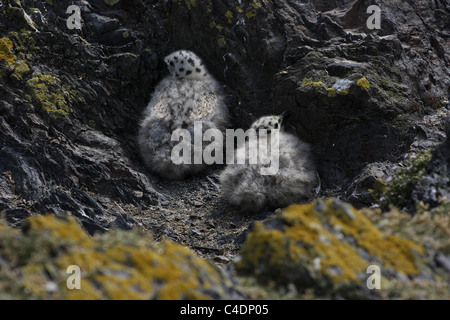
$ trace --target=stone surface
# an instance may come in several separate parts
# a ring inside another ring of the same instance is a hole
[[[102,0],[89,2],[78,1],[82,14],[82,30],[68,29],[65,24],[67,2],[43,3],[7,1],[1,9],[2,38],[14,47],[1,49],[10,57],[9,67],[3,64],[2,98],[10,106],[2,116],[2,173],[11,172],[16,192],[29,201],[48,195],[55,186],[69,190],[79,188],[139,205],[152,205],[165,197],[157,193],[142,166],[135,144],[137,123],[155,85],[165,71],[161,59],[175,49],[195,49],[215,76],[226,85],[235,126],[246,128],[253,119],[263,114],[292,111],[291,128],[303,139],[312,144],[317,160],[324,194],[335,194],[354,187],[358,179],[366,181],[361,187],[366,188],[374,176],[363,178],[360,174],[368,164],[397,160],[422,132],[416,130],[425,108],[438,109],[445,103],[449,78],[449,53],[443,49],[448,38],[446,28],[448,8],[443,1],[437,1],[430,10],[421,10],[424,1],[415,1],[416,6],[397,1],[380,3],[382,10],[381,30],[368,30],[364,23],[367,15],[364,11],[369,2],[346,1],[337,6],[331,2],[257,1],[240,4],[233,1],[201,4],[173,1],[152,5],[145,1],[118,2],[112,8]],[[10,13],[16,9],[43,14],[39,33],[20,29],[24,18]],[[12,77],[16,61],[24,61],[30,70],[17,77]],[[352,197],[349,190],[350,199],[367,204],[368,195]],[[140,200],[134,196],[135,192],[144,192]],[[337,83],[347,83],[343,90]],[[443,130],[441,126],[430,130]]]
[[[367,30],[367,7],[375,3],[369,0],[317,1],[272,0],[262,1],[155,1],[143,0],[119,1],[57,1],[5,0],[0,5],[0,208],[11,225],[19,227],[22,220],[37,213],[72,214],[91,235],[117,228],[126,229],[137,225],[154,232],[157,239],[166,236],[194,249],[205,258],[237,255],[252,222],[272,216],[272,211],[252,216],[239,215],[221,201],[217,178],[220,167],[213,167],[205,175],[176,183],[164,181],[153,176],[144,168],[136,146],[137,125],[157,83],[167,74],[162,57],[178,49],[193,50],[202,58],[210,71],[225,87],[234,128],[247,129],[251,122],[262,115],[291,111],[290,130],[312,145],[322,182],[321,196],[333,196],[349,201],[359,207],[371,205],[375,200],[369,192],[375,181],[388,179],[405,160],[405,156],[430,149],[434,156],[422,178],[414,183],[410,204],[404,208],[412,213],[420,202],[437,212],[449,213],[442,196],[448,195],[448,144],[440,144],[445,141],[444,118],[449,112],[450,58],[448,49],[450,8],[445,0],[377,1],[381,9],[381,30]],[[67,7],[73,4],[81,8],[81,30],[67,28]]]
[[[242,274],[255,277],[264,283],[274,282],[280,285],[294,284],[300,293],[312,288],[317,296],[353,299],[359,298],[372,299],[387,297],[394,298],[401,297],[394,287],[401,286],[405,289],[420,282],[427,290],[428,294],[435,296],[439,292],[441,277],[431,271],[435,266],[434,260],[429,258],[440,247],[420,244],[411,235],[419,230],[410,226],[410,234],[401,237],[397,236],[398,229],[394,227],[395,233],[380,232],[378,228],[364,213],[337,199],[318,199],[311,203],[302,205],[292,205],[282,210],[275,218],[256,223],[253,229],[248,235],[236,265],[237,270]],[[444,280],[449,278],[450,274],[445,269],[448,262],[444,255],[440,254],[435,258],[443,267]],[[444,227],[443,234],[436,232],[441,245],[445,243],[444,236],[449,231],[445,221],[440,227]],[[371,277],[375,269],[378,273],[378,281]],[[368,283],[378,285],[379,290],[369,287]],[[411,297],[420,293],[410,292]],[[433,225],[435,221],[427,223]]]
[[[245,297],[238,289],[239,285],[233,277],[212,264],[198,257],[187,249],[168,240],[155,244],[149,235],[137,232],[113,232],[92,238],[82,229],[73,217],[47,215],[34,217],[28,220],[21,233],[0,223],[0,298],[5,299],[84,299],[88,300],[101,299],[121,300],[154,299],[170,300],[179,299],[237,299]]]

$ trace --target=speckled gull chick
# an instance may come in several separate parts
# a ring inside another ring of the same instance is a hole
[[[223,94],[220,85],[207,70],[201,59],[191,51],[181,50],[168,55],[164,60],[171,73],[159,83],[155,89],[152,98],[144,112],[138,135],[138,143],[141,155],[147,167],[153,172],[164,178],[173,180],[182,179],[200,172],[207,168],[206,163],[195,164],[194,160],[189,163],[175,164],[171,158],[171,152],[175,145],[182,143],[192,146],[192,158],[194,151],[193,143],[194,137],[194,121],[201,121],[203,132],[209,129],[217,129],[223,132],[228,122],[228,112]],[[171,141],[172,133],[178,129],[186,129],[191,133],[192,141]]]
[[[303,142],[296,136],[281,129],[286,119],[285,113],[279,116],[265,116],[255,121],[250,127],[256,130],[266,129],[268,136],[278,129],[279,138],[278,169],[274,174],[262,175],[261,168],[266,165],[262,163],[250,164],[249,159],[250,152],[246,152],[246,164],[228,164],[220,176],[220,180],[223,197],[231,204],[238,207],[241,212],[262,212],[285,207],[292,203],[299,202],[313,196],[319,184],[319,177],[315,167],[310,147],[307,143]],[[269,146],[269,137],[264,145]],[[246,148],[245,144],[237,148]],[[259,132],[258,140],[262,139]],[[261,153],[261,146],[258,141],[259,147]]]

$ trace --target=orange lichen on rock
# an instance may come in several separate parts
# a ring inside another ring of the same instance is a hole
[[[91,237],[84,231],[72,216],[60,218],[50,215],[29,217],[22,232],[0,224],[0,261],[6,261],[6,267],[0,266],[0,297],[36,299],[221,299],[239,296],[232,281],[219,268],[195,255],[186,248],[167,240],[156,244],[149,235],[136,231],[123,231],[113,230],[105,234]],[[77,266],[80,270],[80,288],[71,289],[67,284],[71,275],[67,270],[71,266]]]
[[[8,38],[4,37],[0,39],[0,62],[5,60],[7,67],[12,67],[18,58],[14,55],[12,51],[13,45],[12,41]]]
[[[378,264],[382,270],[392,269],[398,274],[412,276],[420,272],[421,259],[425,250],[415,242],[392,235],[385,236],[360,212],[348,204],[335,199],[319,200],[302,205],[294,204],[282,210],[275,220],[256,223],[254,230],[249,234],[241,252],[241,258],[235,265],[243,274],[256,273],[261,280],[276,281],[282,284],[293,282],[300,290],[312,287],[319,290],[331,288],[363,287],[367,278],[366,269],[373,264]]]

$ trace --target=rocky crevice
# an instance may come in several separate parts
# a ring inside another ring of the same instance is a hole
[[[418,200],[435,207],[440,205],[436,195],[427,190],[438,190],[438,196],[448,194],[449,186],[444,176],[446,145],[434,147],[445,140],[444,117],[449,114],[448,93],[450,84],[449,25],[450,8],[445,0],[404,2],[400,1],[248,1],[119,1],[112,6],[101,0],[87,1],[56,1],[8,0],[0,3],[0,209],[12,225],[20,226],[22,220],[37,213],[70,213],[92,234],[116,228],[128,229],[135,225],[152,231],[157,239],[164,236],[191,247],[202,256],[228,263],[238,252],[252,223],[272,214],[240,215],[221,200],[217,177],[221,167],[214,167],[204,175],[186,181],[168,182],[150,174],[141,161],[136,144],[137,128],[141,113],[150,99],[153,89],[166,72],[162,58],[178,48],[192,50],[205,60],[207,67],[224,86],[234,127],[246,129],[253,120],[261,115],[291,111],[290,130],[312,145],[322,182],[321,196],[332,196],[346,200],[359,207],[371,205],[375,200],[369,192],[377,180],[391,177],[394,166],[401,165],[406,154],[436,148],[436,160],[429,164],[428,173],[415,186],[409,212],[414,212]],[[381,9],[381,30],[367,30],[367,7],[376,3]],[[82,20],[81,30],[67,28],[67,8],[71,3],[80,7]]]

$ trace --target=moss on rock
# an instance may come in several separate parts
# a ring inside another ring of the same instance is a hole
[[[410,214],[401,212],[395,208],[391,208],[388,212],[382,213],[380,209],[368,209],[366,208],[361,210],[373,223],[381,232],[387,236],[396,235],[406,238],[414,239],[418,243],[425,249],[428,254],[429,265],[432,265],[433,279],[412,280],[410,283],[396,279],[390,279],[385,281],[383,290],[380,290],[381,298],[386,299],[394,298],[403,299],[450,299],[450,271],[441,265],[436,265],[436,258],[440,255],[444,255],[450,258],[450,217],[448,214],[440,215],[430,211],[425,211],[411,216]]]
[[[353,80],[343,79],[336,80],[335,78],[328,76],[327,72],[323,71],[318,73],[321,74],[321,80],[317,81],[313,81],[313,79],[309,77],[303,78],[301,85],[302,88],[306,88],[310,87],[314,89],[321,94],[327,94],[327,96],[331,98],[335,98],[338,94],[344,96],[348,95],[350,86],[354,84],[360,89],[364,91],[370,87],[369,81],[364,77],[357,80]],[[330,83],[333,82],[337,83],[337,81],[347,81],[347,87],[328,87],[326,82]]]
[[[113,6],[119,2],[119,0],[104,0],[104,2],[110,6]]]
[[[421,271],[425,251],[421,246],[413,241],[393,235],[384,235],[359,211],[347,204],[335,199],[319,200],[303,205],[292,205],[282,211],[275,220],[256,223],[253,231],[249,234],[241,252],[241,258],[235,265],[242,274],[254,274],[264,282],[274,281],[280,284],[294,283],[299,291],[314,288],[318,293],[337,294],[349,297],[364,296],[366,291],[367,269],[370,265],[377,265],[381,268],[383,280],[388,273],[401,277],[418,275]]]
[[[68,216],[60,218],[50,215],[29,217],[22,232],[0,224],[0,297],[20,299],[217,299],[235,297],[229,292],[238,292],[231,288],[236,284],[213,264],[196,256],[186,248],[167,240],[157,244],[148,235],[135,231],[113,231],[92,238],[82,229],[73,217]],[[80,289],[69,289],[66,284],[71,274],[67,270],[70,265],[79,266],[81,273]]]
[[[370,84],[368,80],[367,81],[366,77],[361,77],[363,78],[358,79],[356,83],[357,86],[360,87],[361,90],[366,90],[370,88]]]
[[[332,97],[333,98],[337,96],[336,89],[332,88],[328,88],[327,87],[328,97]]]
[[[56,118],[60,116],[64,116],[71,112],[70,102],[77,101],[84,101],[83,97],[79,96],[76,91],[69,85],[63,84],[59,78],[49,74],[36,73],[33,77],[26,82],[26,86],[30,95],[31,99],[35,102],[39,103],[44,110],[50,113]]]
[[[257,13],[258,8],[261,8],[262,6],[261,2],[256,0],[252,0],[252,2],[250,2],[246,10],[246,14],[245,14],[248,19],[255,17]]]
[[[383,208],[387,208],[388,205],[393,205],[400,208],[407,206],[411,200],[411,195],[415,182],[423,176],[427,171],[426,165],[430,162],[432,155],[430,151],[425,150],[417,154],[410,154],[406,156],[405,166],[397,169],[393,176],[389,176],[387,180],[376,180],[373,189],[368,190],[377,202],[378,201]]]
[[[37,25],[35,24],[31,18],[25,11],[19,1],[16,2],[8,5],[6,9],[6,15],[9,19],[14,20],[20,21],[23,26],[27,29],[34,31],[37,31],[38,29]]]
[[[13,52],[13,47],[14,47],[13,43],[11,39],[6,37],[0,38],[0,77],[7,75],[11,75],[11,77],[17,80],[22,80],[23,76],[30,72],[29,66],[23,60],[18,58]]]
[[[33,32],[30,31],[25,29],[21,29],[20,31],[10,31],[9,34],[10,38],[14,40],[17,45],[16,45],[15,49],[18,53],[16,54],[21,58],[26,58],[26,56],[30,56],[31,52],[40,50],[40,46],[36,46],[36,41],[33,37]]]
[[[8,38],[4,37],[0,39],[0,64],[3,60],[6,65],[7,68],[11,68],[14,64],[16,62],[17,58],[12,51],[13,45],[12,41]]]
[[[13,73],[11,75],[13,78],[20,81],[24,79],[22,78],[31,71],[28,65],[24,61],[20,60],[15,65]]]
[[[227,43],[224,37],[220,37],[217,41],[219,47],[222,48],[226,47]]]

